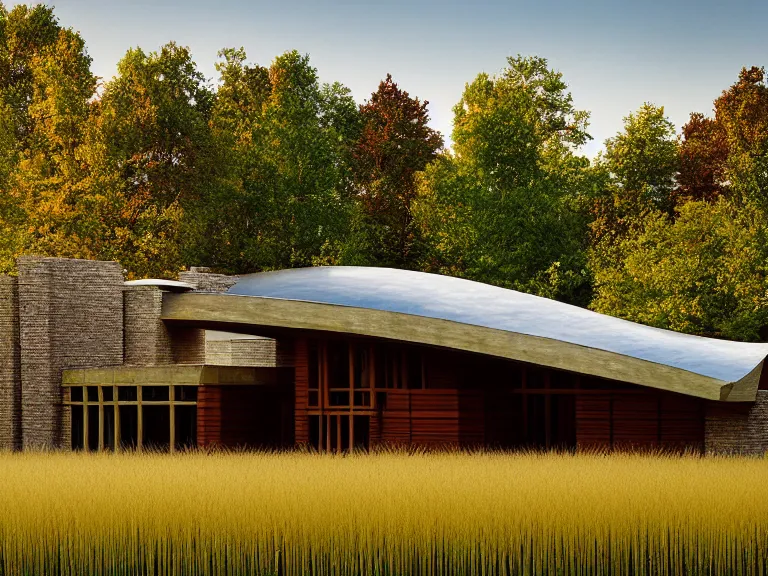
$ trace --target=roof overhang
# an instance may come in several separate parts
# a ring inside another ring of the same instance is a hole
[[[265,297],[197,293],[169,294],[163,296],[162,319],[169,323],[182,323],[213,329],[270,334],[280,331],[313,331],[379,338],[471,352],[640,385],[711,400],[734,402],[754,401],[763,367],[763,361],[739,381],[728,382],[675,367],[559,340],[410,314],[350,306]]]
[[[61,382],[63,387],[112,384],[119,386],[197,385],[273,385],[279,382],[282,374],[292,371],[291,368],[225,366],[207,365],[190,365],[175,364],[171,365],[145,366],[121,366],[75,369],[64,369]]]

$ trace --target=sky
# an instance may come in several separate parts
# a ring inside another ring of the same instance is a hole
[[[137,46],[152,52],[170,40],[189,47],[200,70],[215,85],[217,52],[224,47],[245,47],[249,62],[268,65],[276,55],[294,49],[308,55],[322,82],[339,81],[348,87],[359,104],[367,99],[387,73],[409,94],[429,101],[430,125],[441,132],[449,145],[454,107],[466,85],[480,73],[499,74],[510,55],[540,55],[564,75],[576,108],[591,111],[590,133],[594,138],[582,151],[592,157],[603,147],[603,141],[622,129],[624,117],[647,101],[661,106],[679,131],[692,111],[711,113],[713,100],[737,79],[741,67],[768,65],[768,38],[764,29],[768,14],[768,1],[657,0],[505,1],[454,2],[450,0],[371,1],[303,0],[275,1],[215,0],[59,0],[51,3],[62,24],[80,32],[86,41],[95,74],[107,80],[115,74],[117,63],[128,49]],[[9,8],[19,2],[4,0]]]

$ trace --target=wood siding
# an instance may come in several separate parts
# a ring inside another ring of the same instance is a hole
[[[199,386],[198,395],[197,420],[197,444],[201,447],[219,446],[234,447],[274,447],[289,446],[294,443],[292,410],[293,398],[289,386],[237,385],[213,386]]]
[[[483,444],[483,399],[481,391],[448,389],[425,389],[423,390],[394,390],[387,392],[387,403],[371,421],[371,443],[408,444],[416,446],[431,446],[450,445],[469,446]]]
[[[295,440],[297,444],[302,445],[309,443],[309,421],[307,411],[308,395],[309,373],[309,358],[307,340],[303,338],[297,338],[294,345],[295,361],[295,414],[294,418],[295,432]]]
[[[698,399],[675,394],[640,389],[636,391],[606,392],[593,395],[579,395],[576,399],[577,446],[581,449],[603,447],[622,448],[703,449],[704,433],[704,402]]]

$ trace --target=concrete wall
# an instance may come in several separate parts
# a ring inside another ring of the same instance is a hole
[[[169,328],[160,320],[164,290],[151,286],[131,286],[125,287],[123,295],[125,322],[125,338],[124,361],[130,365],[158,365],[174,363],[189,364],[201,364],[205,362],[205,333],[201,329],[178,327]]]
[[[122,299],[123,277],[119,264],[112,262],[33,257],[18,258],[19,326],[21,349],[21,364],[22,444],[25,449],[61,447],[66,444],[69,428],[66,412],[62,410],[61,371],[67,368],[120,365],[123,357],[123,310]]]
[[[755,403],[740,403],[736,404],[720,403],[711,403],[707,408],[705,427],[705,449],[707,454],[730,454],[763,455],[768,451],[768,390],[758,390]]]
[[[21,448],[21,383],[18,305],[18,285],[16,277],[0,276],[0,449],[11,449],[15,450]]]

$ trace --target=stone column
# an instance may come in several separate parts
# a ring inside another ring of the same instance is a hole
[[[120,365],[123,357],[123,311],[122,298],[123,276],[119,264],[111,262],[35,257],[18,258],[19,321],[21,373],[22,443],[24,449],[55,448],[64,446],[69,426],[66,413],[62,408],[61,374],[63,369]]]
[[[0,276],[0,450],[17,450],[21,448],[21,383],[18,296],[18,285],[16,277]]]
[[[203,329],[180,327],[167,327],[161,320],[163,289],[157,286],[126,286],[124,292],[125,338],[124,360],[127,365],[158,365],[175,363],[188,364],[203,364],[205,360],[205,333]]]

